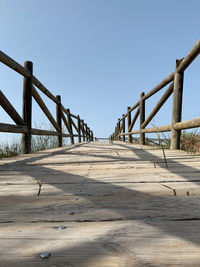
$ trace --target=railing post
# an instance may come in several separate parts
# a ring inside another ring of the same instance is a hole
[[[78,138],[78,142],[81,143],[81,122],[79,114],[77,117],[78,117],[77,122],[78,120],[78,132],[79,130],[78,134],[79,134]]]
[[[85,142],[85,131],[84,124],[84,120],[81,120],[82,124],[82,130],[83,138],[83,142]]]
[[[88,141],[90,141],[90,128],[88,126]]]
[[[143,123],[145,120],[145,100],[143,100],[143,98],[145,94],[144,92],[141,92],[140,97],[140,130],[143,128],[141,127]],[[144,133],[140,133],[140,143],[141,145],[145,145],[145,135]]]
[[[88,137],[88,141],[90,141],[90,129],[91,128],[87,127]]]
[[[70,109],[68,109],[66,110],[68,114],[67,115],[69,125],[71,133],[69,133],[73,136],[70,136],[71,145],[74,144],[74,140],[73,133],[72,124],[70,112]]]
[[[114,139],[116,142],[116,136],[117,130],[117,126],[115,128],[114,135]]]
[[[91,141],[90,138],[90,127],[88,127],[88,137],[89,141]]]
[[[60,103],[56,105],[56,113],[57,123],[60,129],[59,133],[61,134],[61,135],[57,136],[57,145],[58,147],[62,147],[62,124],[61,113],[62,112],[61,109],[61,97],[62,96],[58,95],[56,97],[59,102]]]
[[[87,141],[91,140],[89,138],[89,129],[87,125],[87,124],[86,122],[86,127],[87,137]]]
[[[171,140],[171,150],[180,149],[180,144],[181,130],[175,130],[173,127],[174,124],[181,121],[182,111],[182,104],[183,86],[184,72],[179,73],[178,74],[177,69],[183,59],[179,60],[176,60],[175,71],[174,80],[173,99],[172,117],[172,121]]]
[[[129,112],[129,111],[131,108],[132,107],[127,107],[127,112],[128,112],[127,119],[128,124],[127,129],[128,127],[128,131],[129,133],[129,128],[131,124],[131,112]],[[128,142],[131,143],[132,143],[132,135],[128,135]]]
[[[120,118],[118,118],[117,131],[117,135],[121,134],[120,133],[120,129],[121,125],[120,126],[121,122],[120,124]],[[117,140],[120,141],[121,141],[121,136],[118,136]]]
[[[86,139],[88,142],[89,137],[88,139],[88,127],[86,122],[85,126],[86,132]]]
[[[28,131],[28,132],[22,135],[22,149],[23,153],[27,154],[31,153],[31,138],[32,118],[32,80],[33,68],[33,64],[31,61],[28,61],[24,62],[24,68],[31,74],[29,78],[24,77],[23,84],[23,119],[27,127]]]
[[[93,132],[92,130],[91,133],[91,141],[94,141]]]
[[[91,130],[89,130],[90,136],[90,141],[92,141],[92,134]]]
[[[125,133],[125,118],[123,118],[122,121],[122,132]],[[125,135],[122,136],[122,141],[125,142]],[[124,115],[126,114],[122,114],[122,117],[126,116]]]

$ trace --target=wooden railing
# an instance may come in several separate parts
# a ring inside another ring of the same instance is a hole
[[[183,82],[184,72],[186,69],[200,53],[200,41],[199,39],[186,57],[179,60],[176,60],[175,71],[172,73],[150,91],[146,94],[142,92],[138,101],[133,107],[128,107],[126,114],[122,114],[122,118],[119,118],[114,132],[110,137],[111,140],[120,140],[125,141],[125,136],[128,135],[128,142],[132,143],[132,135],[136,134],[140,134],[140,144],[145,145],[145,133],[154,133],[171,131],[171,149],[180,149],[180,144],[181,130],[186,129],[200,127],[200,117],[185,121],[181,122],[182,108],[182,102]],[[147,128],[146,127],[152,120],[157,113],[170,96],[173,93],[172,118],[171,124],[159,127]],[[145,101],[149,98],[155,94],[168,84],[170,84],[158,102],[150,113],[145,120]],[[140,129],[133,131],[133,127],[138,117],[140,117]],[[125,128],[126,119],[127,117],[127,126],[128,130],[129,131],[125,132],[126,126]],[[131,112],[136,110],[132,119]]]
[[[79,143],[87,141],[93,141],[93,133],[84,121],[84,120],[70,112],[70,109],[66,109],[62,104],[60,95],[54,96],[33,74],[33,63],[29,61],[24,62],[24,67],[5,54],[0,50],[0,61],[7,66],[23,76],[23,98],[22,117],[16,110],[3,93],[4,92],[0,91],[0,104],[2,107],[12,119],[16,124],[10,124],[0,123],[0,132],[22,133],[22,148],[24,153],[31,153],[31,139],[32,135],[42,135],[57,136],[57,143],[58,147],[62,147],[63,137],[69,137],[72,145],[74,142],[74,137],[77,137]],[[52,131],[37,129],[32,128],[32,97],[34,98],[40,107],[55,129],[57,131]],[[53,116],[44,102],[42,98],[37,91],[36,87],[46,95],[50,99],[56,104],[56,120]],[[62,132],[62,122],[66,127],[68,133]],[[74,130],[76,132],[74,135]]]

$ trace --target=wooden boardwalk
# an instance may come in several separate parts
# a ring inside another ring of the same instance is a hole
[[[168,168],[164,164],[162,150],[138,145],[131,145],[120,142],[92,142],[32,154],[0,161],[0,266],[38,267],[43,266],[86,266],[122,267],[143,266],[200,266],[200,157],[180,151],[166,151]],[[39,255],[45,251],[51,252],[51,256],[47,259],[41,259]],[[42,182],[41,193],[37,196],[39,187],[38,182]],[[68,227],[62,231],[57,228],[62,225]]]

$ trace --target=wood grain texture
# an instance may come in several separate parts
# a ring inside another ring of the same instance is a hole
[[[0,160],[0,243],[0,266],[61,266],[108,267],[157,266],[199,266],[200,258],[200,235],[199,231],[200,223],[200,159],[198,155],[188,154],[182,151],[165,150],[169,168],[166,168],[161,149],[153,147],[129,144],[122,142],[90,142],[50,150],[8,159]],[[39,254],[44,251],[48,251],[52,253],[51,257],[45,260],[40,259]],[[42,182],[41,193],[38,198],[38,181]],[[66,225],[66,230],[57,230],[60,225]]]

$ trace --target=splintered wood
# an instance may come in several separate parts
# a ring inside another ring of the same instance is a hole
[[[14,266],[25,267],[39,266],[116,267],[149,266],[200,266],[200,160],[199,156],[180,151],[165,150],[168,168],[165,163],[162,150],[156,148],[117,142],[93,142],[50,150],[0,161],[0,267]],[[45,259],[39,257],[42,252],[48,252],[52,255]]]

